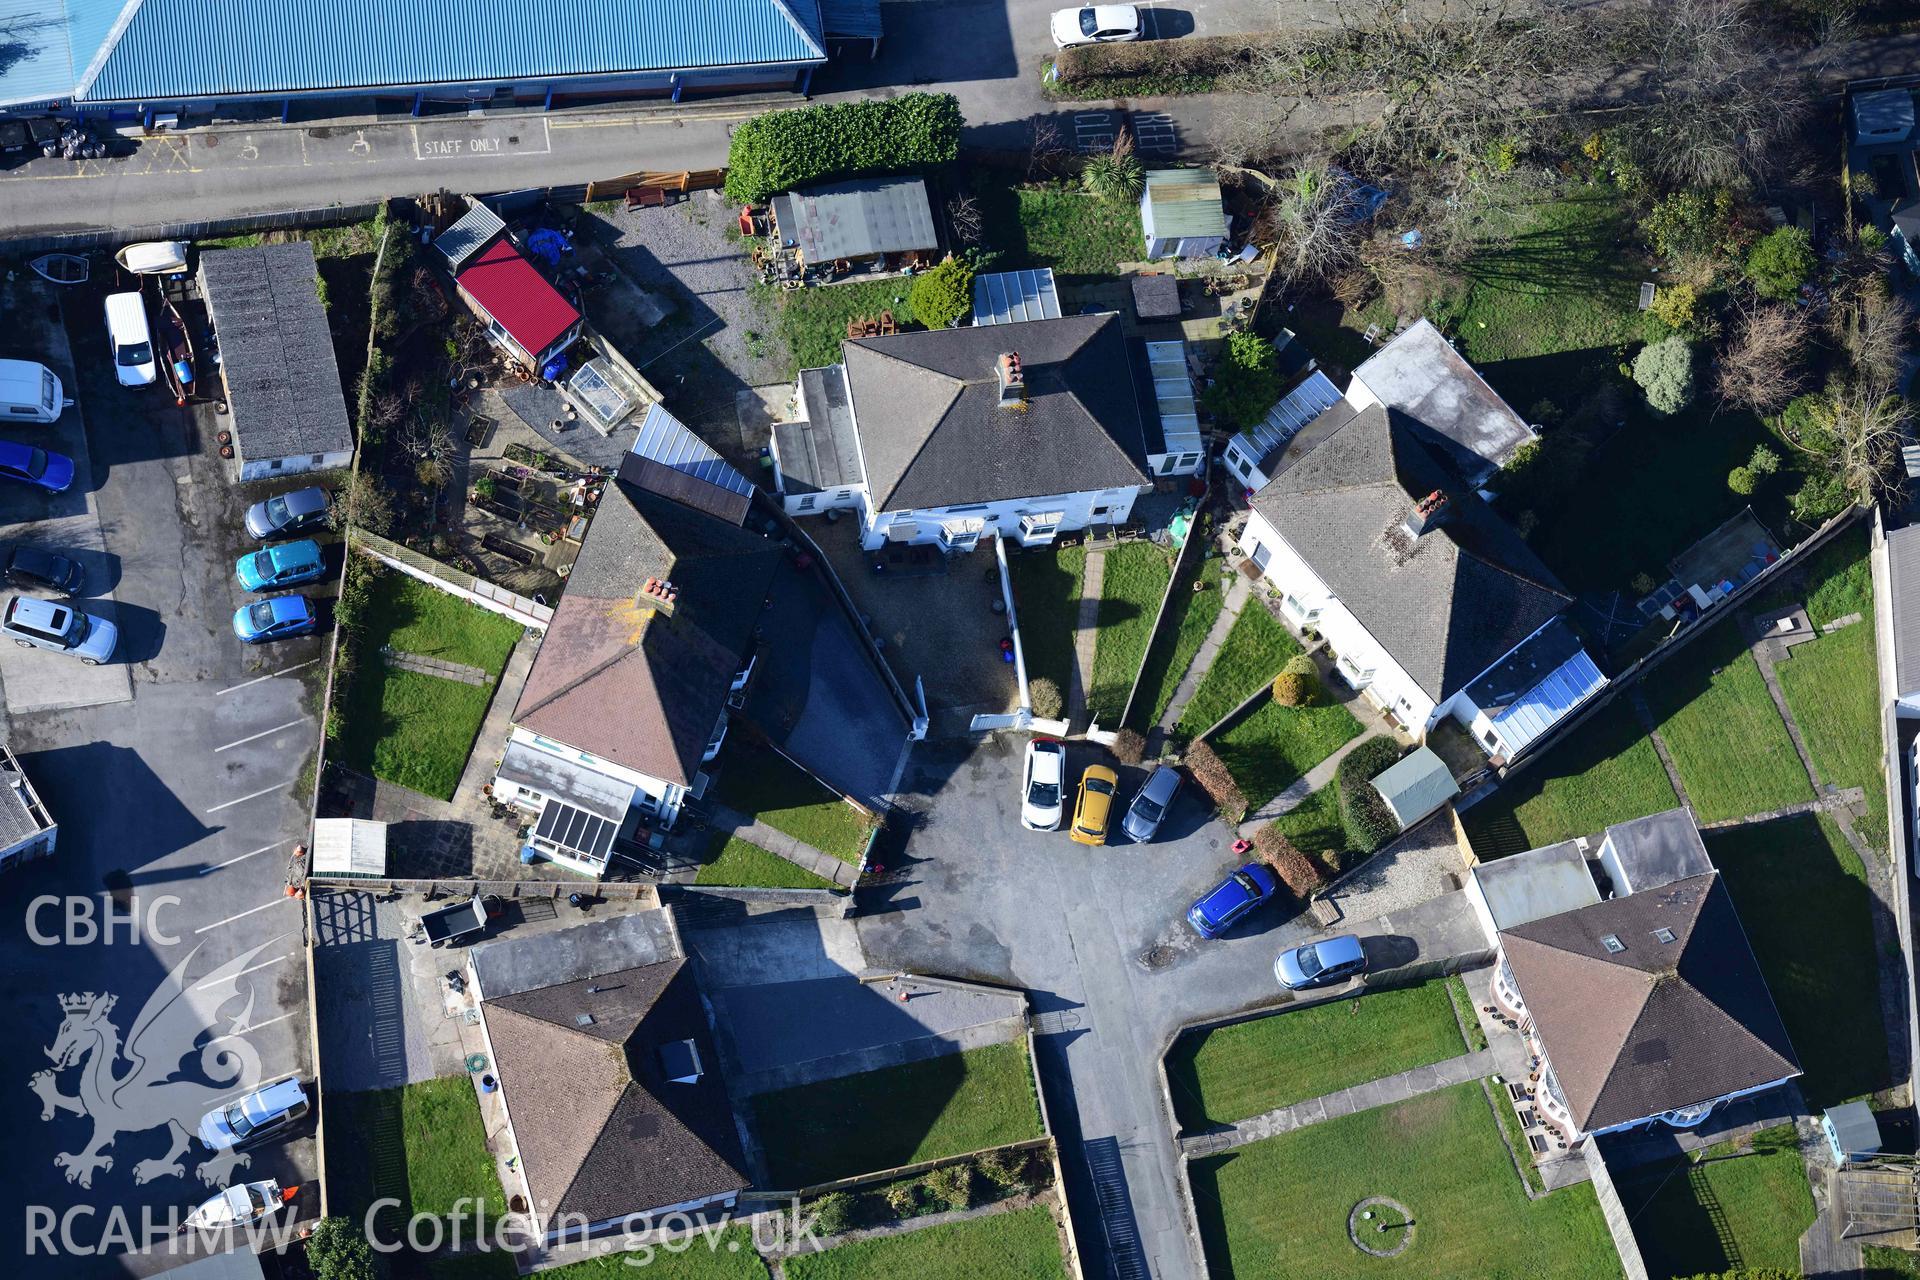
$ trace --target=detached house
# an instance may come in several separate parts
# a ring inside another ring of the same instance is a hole
[[[1494,757],[1511,760],[1606,681],[1561,615],[1573,599],[1515,531],[1476,492],[1503,456],[1531,437],[1522,424],[1504,430],[1482,412],[1485,403],[1455,387],[1423,390],[1412,378],[1375,372],[1374,387],[1393,393],[1391,401],[1352,389],[1322,410],[1281,448],[1274,479],[1256,494],[1240,547],[1282,597],[1282,610],[1294,625],[1325,637],[1340,677],[1417,738],[1450,715]],[[1427,369],[1446,379],[1454,365],[1437,353]]]
[[[773,445],[777,484],[788,512],[800,515],[839,509],[858,512],[863,545],[874,550],[888,543],[930,544],[951,551],[972,549],[983,536],[999,534],[1024,545],[1045,544],[1062,532],[1125,523],[1138,496],[1150,488],[1155,461],[1172,449],[1161,427],[1152,372],[1124,339],[1117,314],[1045,319],[847,340],[841,365],[801,372],[795,398],[805,419],[776,425]]]
[[[495,797],[530,812],[535,823],[530,843],[539,854],[587,875],[603,874],[615,835],[625,826],[670,829],[725,739],[730,708],[742,701],[760,640],[758,628],[781,559],[779,545],[741,527],[750,499],[750,484],[656,405],[645,430],[607,487],[513,714],[514,727],[494,780]]]
[[[1569,841],[1474,866],[1464,890],[1499,958],[1492,994],[1500,1007],[1521,1025],[1542,1068],[1534,1102],[1565,1141],[1658,1123],[1690,1129],[1732,1099],[1777,1087],[1800,1075],[1801,1068],[1725,886],[1687,810],[1679,809],[1610,827],[1595,850],[1587,840]]]

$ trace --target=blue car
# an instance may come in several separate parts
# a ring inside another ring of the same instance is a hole
[[[233,619],[233,630],[237,637],[247,643],[258,643],[311,634],[317,628],[317,616],[310,601],[304,595],[276,596],[237,609]]]
[[[72,459],[64,455],[14,441],[0,441],[0,477],[27,483],[51,492],[62,492],[71,486],[75,475],[75,465]]]
[[[276,545],[240,557],[236,564],[236,576],[243,588],[252,591],[272,590],[307,583],[325,575],[326,567],[322,551],[315,541],[309,539]]]
[[[1278,891],[1278,882],[1273,870],[1263,863],[1249,863],[1236,871],[1192,905],[1187,916],[1188,921],[1203,938],[1216,938]]]

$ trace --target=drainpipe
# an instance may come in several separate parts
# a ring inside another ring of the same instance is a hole
[[[551,111],[555,89],[551,84],[547,87],[543,103],[543,111]]]
[[[1025,664],[1021,636],[1015,611],[1014,595],[1011,587],[1010,570],[1004,547],[1004,536],[997,531],[994,536],[994,544],[1008,626],[1012,639],[1019,695],[1019,707],[1024,716],[1031,716],[1031,706],[1027,670]]]
[[[678,72],[670,74],[671,101],[677,104],[681,101],[683,89],[683,81]]]
[[[423,114],[424,90],[416,92],[414,101],[411,112],[411,115],[417,118]]]
[[[811,64],[804,69],[800,90],[803,97],[810,99],[810,89],[814,68]]]

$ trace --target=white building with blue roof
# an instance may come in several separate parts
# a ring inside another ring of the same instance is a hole
[[[572,0],[565,6],[466,0],[454,7],[428,0],[121,0],[0,0],[0,25],[9,47],[0,61],[0,114],[76,109],[126,117],[278,105],[286,116],[295,101],[376,99],[418,111],[428,102],[546,105],[569,99],[779,89],[806,90],[832,39],[872,36],[866,8],[799,0]],[[831,30],[858,10],[859,31]]]

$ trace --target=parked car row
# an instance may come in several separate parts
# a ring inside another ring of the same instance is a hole
[[[327,573],[323,549],[311,538],[271,544],[241,557],[235,567],[236,578],[245,590],[258,592],[277,590],[316,581]],[[243,521],[247,534],[257,541],[268,542],[327,525],[331,501],[325,488],[309,487],[268,498],[248,508]],[[319,617],[313,603],[306,595],[278,595],[239,607],[231,622],[235,636],[245,643],[261,643],[311,634],[319,628]]]
[[[1036,737],[1027,744],[1022,789],[1021,823],[1031,831],[1057,831],[1065,812],[1066,760],[1065,744],[1056,739]],[[1110,818],[1119,783],[1118,775],[1109,766],[1089,765],[1081,777],[1068,837],[1076,842],[1097,847],[1106,843]],[[1180,774],[1170,766],[1156,765],[1138,790],[1121,821],[1121,830],[1136,843],[1148,843],[1155,837],[1180,784]]]

